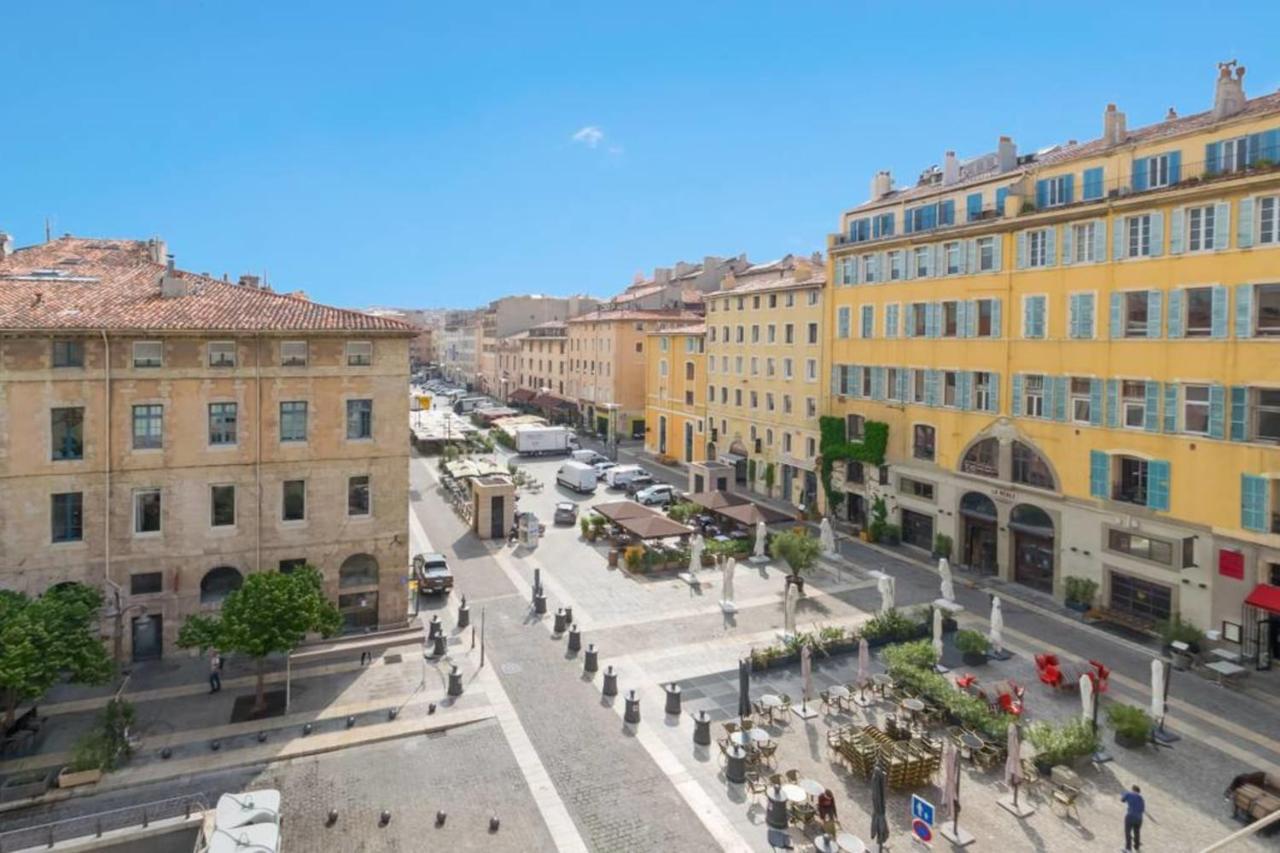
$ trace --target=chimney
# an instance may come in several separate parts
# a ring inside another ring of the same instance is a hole
[[[668,268],[655,268],[654,273],[654,282],[657,284],[665,284],[671,279],[671,270]]]
[[[876,201],[888,195],[892,190],[892,179],[890,171],[883,170],[876,173],[871,182],[870,197],[870,201]]]
[[[997,154],[997,158],[1000,172],[1005,173],[1015,169],[1017,165],[1017,148],[1009,136],[1001,136],[998,141]]]
[[[1124,113],[1119,111],[1114,103],[1109,103],[1104,113],[1104,127],[1103,138],[1108,146],[1120,145],[1127,140],[1126,118]]]
[[[959,179],[959,165],[954,151],[950,150],[945,152],[942,173],[942,181],[944,186],[949,186],[955,184]]]
[[[1,261],[14,253],[12,236],[5,232],[0,231],[0,259]]]
[[[170,253],[167,257],[165,271],[160,280],[160,289],[162,298],[174,298],[187,295],[189,290],[187,281],[176,273],[174,257]]]
[[[1246,69],[1234,60],[1218,63],[1219,73],[1216,83],[1212,114],[1214,120],[1221,120],[1236,114],[1244,108],[1246,99],[1243,87],[1243,79]]]
[[[256,289],[260,287],[260,279],[258,275],[242,274],[238,281],[239,285]]]
[[[165,263],[168,256],[167,249],[165,242],[158,237],[149,239],[147,244],[150,261],[157,264]]]
[[[1175,108],[1172,106],[1170,106],[1165,117],[1165,121],[1171,121],[1177,119],[1178,115]]]

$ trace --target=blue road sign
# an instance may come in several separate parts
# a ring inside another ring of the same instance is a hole
[[[934,806],[930,803],[918,795],[913,794],[911,801],[911,813],[913,818],[922,821],[928,826],[932,826],[934,822]]]

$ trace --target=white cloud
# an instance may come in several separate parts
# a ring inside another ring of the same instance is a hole
[[[574,133],[571,138],[574,142],[583,144],[590,148],[596,148],[602,142],[605,137],[604,131],[600,128],[596,126],[585,126]]]

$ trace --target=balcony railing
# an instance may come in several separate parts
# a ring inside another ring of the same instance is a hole
[[[1113,500],[1121,502],[1125,502],[1143,506],[1147,506],[1147,491],[1145,487],[1135,486],[1116,486],[1113,491]]]

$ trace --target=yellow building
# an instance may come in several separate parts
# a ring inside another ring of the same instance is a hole
[[[704,390],[706,383],[705,325],[698,325],[657,330],[648,334],[645,421],[645,448],[648,453],[672,458],[685,463],[705,460],[706,446],[706,407]]]
[[[1212,110],[1132,130],[1112,104],[1104,114],[1102,137],[1018,156],[1007,138],[994,153],[961,164],[952,155],[908,189],[892,190],[887,173],[875,176],[872,200],[844,214],[841,234],[831,237],[827,411],[844,417],[855,435],[869,419],[889,424],[886,468],[835,465],[833,487],[848,494],[843,511],[863,522],[871,499],[883,497],[906,542],[928,549],[938,533],[951,537],[956,561],[1064,599],[1068,578],[1086,578],[1100,585],[1094,604],[1133,626],[1178,614],[1203,628],[1242,638],[1244,655],[1266,661],[1280,637],[1269,610],[1245,602],[1280,602],[1280,498],[1280,251],[1280,94],[1245,100],[1242,69],[1222,66]]]
[[[721,291],[706,295],[707,411],[709,430],[706,457],[733,464],[738,485],[806,507],[820,506],[816,464],[818,453],[818,415],[823,393],[822,346],[824,272],[812,259],[790,257],[725,276]]]

